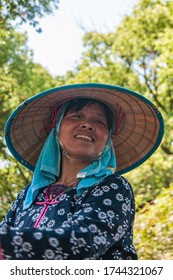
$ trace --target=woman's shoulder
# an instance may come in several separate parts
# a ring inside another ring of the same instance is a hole
[[[25,197],[26,194],[30,185],[29,183],[28,185],[27,185],[19,191],[17,198],[20,198],[18,199]]]
[[[113,184],[111,183],[127,186],[131,186],[131,185],[127,178],[123,177],[123,176],[116,173],[113,174],[108,176],[101,181],[102,184],[108,183],[109,184]]]
[[[14,200],[11,206],[11,210],[14,210],[12,211],[16,210],[16,208],[20,206],[23,202],[23,200],[24,200],[28,189],[30,185],[29,183],[27,186],[26,186],[18,192],[16,199]]]
[[[132,187],[128,180],[124,177],[118,174],[114,173],[114,174],[108,176],[101,181],[97,186],[97,188],[103,189],[107,190],[109,187],[109,191],[115,193],[115,192],[125,194],[125,193],[133,197],[134,197],[134,195]]]

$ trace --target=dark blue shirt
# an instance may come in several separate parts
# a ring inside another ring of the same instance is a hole
[[[128,181],[121,176],[117,175],[111,175],[98,184],[86,189],[82,195],[78,196],[75,188],[62,192],[52,201],[46,199],[47,187],[42,189],[31,207],[23,211],[23,203],[28,187],[24,188],[18,195],[17,199],[13,203],[10,210],[1,224],[0,229],[0,240],[4,259],[32,259],[87,260],[118,260],[137,259],[137,254],[133,244],[133,229],[135,210],[134,196],[131,186]]]

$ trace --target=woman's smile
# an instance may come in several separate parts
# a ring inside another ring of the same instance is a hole
[[[88,143],[88,141],[92,143],[93,141],[94,143],[93,137],[89,136],[85,134],[86,135],[82,134],[79,134],[75,135],[75,137],[76,138],[83,141],[87,141]]]

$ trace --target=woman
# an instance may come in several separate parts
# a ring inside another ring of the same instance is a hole
[[[0,230],[0,236],[2,251],[2,258],[7,259],[115,259],[137,259],[137,254],[133,244],[133,227],[135,212],[134,196],[131,186],[127,180],[120,175],[135,168],[146,160],[157,148],[163,136],[163,121],[161,115],[151,102],[138,94],[120,87],[98,84],[82,84],[55,88],[35,96],[24,103],[14,112],[7,122],[6,129],[6,141],[10,150],[19,161],[34,172],[31,184],[21,191],[1,225]]]

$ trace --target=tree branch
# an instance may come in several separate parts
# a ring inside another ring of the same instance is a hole
[[[167,147],[163,145],[161,145],[162,150],[167,154],[169,155],[173,155],[173,151],[172,151]]]
[[[154,82],[154,85],[150,79],[148,79],[146,71],[146,69],[144,66],[143,71],[144,69],[144,74],[143,76],[146,84],[149,90],[158,106],[165,112],[168,113],[165,107],[165,106],[162,105],[162,104],[157,97],[157,93],[154,93],[157,92],[157,87],[156,87]],[[151,87],[151,84],[153,84],[154,89],[155,87],[155,92],[154,91]]]

